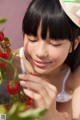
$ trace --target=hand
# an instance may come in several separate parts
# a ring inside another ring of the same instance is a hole
[[[20,83],[23,88],[23,90],[25,94],[33,99],[35,104],[36,108],[45,108],[49,109],[50,107],[50,106],[54,109],[56,109],[56,99],[57,91],[56,87],[47,82],[40,77],[26,74],[20,74],[19,77],[21,79]]]

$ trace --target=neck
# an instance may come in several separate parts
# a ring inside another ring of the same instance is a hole
[[[65,75],[69,67],[68,66],[64,64],[65,65],[63,65],[58,68],[57,68],[51,72],[47,74],[41,75],[44,80],[47,81],[52,84],[56,83],[56,84],[60,82],[64,79],[64,75]]]

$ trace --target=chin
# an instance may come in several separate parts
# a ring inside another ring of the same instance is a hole
[[[36,73],[41,74],[45,75],[43,74],[48,74],[50,72],[46,69],[42,69],[40,68],[34,67],[34,71],[35,69]]]

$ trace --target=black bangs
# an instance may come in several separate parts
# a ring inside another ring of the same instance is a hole
[[[56,0],[56,4],[54,4],[55,0],[33,0],[28,9],[24,17],[23,22],[23,32],[29,35],[37,36],[37,32],[41,21],[41,36],[44,40],[47,36],[48,30],[49,32],[49,37],[52,39],[68,39],[72,41],[77,35],[75,36],[74,37],[75,33],[78,33],[77,26],[75,26],[73,22],[69,19],[61,8],[61,7],[58,0]]]
[[[55,7],[51,6],[52,8],[49,9],[49,13],[47,13],[45,12],[46,10],[44,12],[44,14],[42,18],[42,24],[41,29],[42,27],[41,35],[43,39],[45,39],[47,34],[47,30],[49,33],[49,37],[52,39],[57,39],[55,40],[64,39],[72,39],[73,33],[72,32],[73,32],[70,26],[71,26],[71,23],[69,22],[71,22],[62,10],[59,8],[58,11],[54,11],[56,10],[55,6],[53,6]],[[71,34],[71,32],[72,33],[72,37]],[[53,8],[53,12],[52,10]]]
[[[39,5],[38,2],[40,0],[34,0],[33,0],[27,10],[24,17],[22,26],[23,32],[29,35],[32,35],[37,36],[37,32],[40,24],[41,19],[44,9],[43,3],[42,1]],[[35,1],[34,5],[33,3]]]

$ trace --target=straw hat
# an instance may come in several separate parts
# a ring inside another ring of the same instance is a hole
[[[74,23],[79,27],[80,27],[80,0],[59,0],[61,4],[61,5],[65,12]]]

